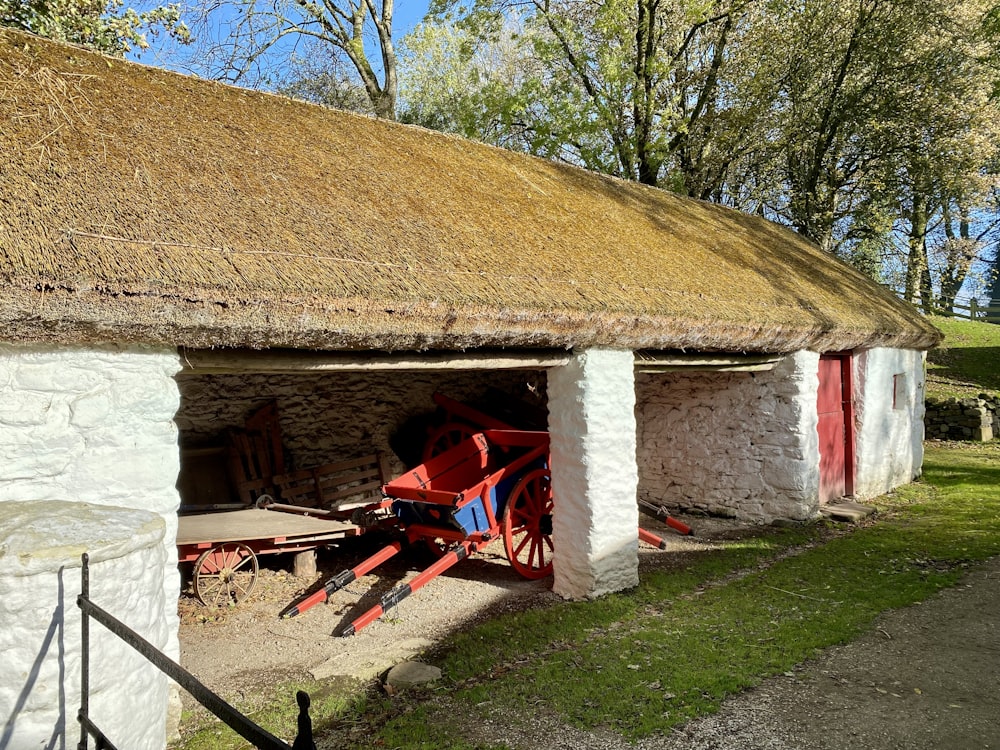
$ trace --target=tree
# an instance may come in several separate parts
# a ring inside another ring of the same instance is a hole
[[[420,44],[413,45],[416,68],[441,69],[440,59],[449,60],[450,93],[430,76],[407,77],[405,106],[420,122],[498,143],[503,132],[508,146],[758,213],[789,226],[880,277],[898,255],[914,299],[962,280],[961,243],[942,237],[945,206],[950,206],[953,228],[961,236],[958,214],[977,215],[993,181],[987,166],[997,148],[996,57],[1000,10],[992,13],[984,0],[659,0],[479,0],[469,8],[455,7],[441,1]],[[503,76],[475,62],[498,44],[497,29],[513,22],[519,32],[504,38]],[[450,51],[427,41],[449,39]]]
[[[212,78],[271,88],[302,87],[303,79],[294,77],[294,61],[317,57],[331,62],[328,81],[340,81],[344,72],[349,70],[363,88],[372,112],[379,118],[396,119],[397,61],[392,29],[394,0],[213,0],[201,6],[195,29],[204,43],[185,63],[191,70]],[[374,40],[374,47],[366,44],[369,37]]]
[[[516,28],[523,52],[503,56],[507,62],[515,61],[519,67],[503,76],[514,86],[494,93],[487,116],[478,129],[481,138],[496,128],[492,118],[503,117],[503,125],[522,134],[522,147],[537,155],[563,159],[599,171],[650,184],[678,180],[686,191],[689,171],[699,168],[688,136],[713,114],[727,44],[743,11],[754,0],[682,0],[670,4],[660,0],[608,0],[599,4],[574,0],[480,0],[471,7],[454,7],[445,2],[432,6],[437,15],[429,23],[448,30],[439,32],[439,37],[454,33],[465,34],[463,44],[480,52],[506,40],[497,30]],[[408,108],[426,111],[436,95],[433,88],[416,81],[408,90]],[[496,81],[491,75],[479,76],[473,87],[484,94]],[[424,45],[410,45],[421,53],[432,52]],[[437,115],[442,122],[451,122],[450,115]]]
[[[108,54],[122,56],[129,52],[146,50],[149,46],[147,35],[164,31],[181,43],[190,42],[190,32],[180,17],[180,6],[174,3],[139,12],[130,7],[124,9],[122,0],[6,0],[0,0],[0,26],[19,29],[53,39],[82,45]]]

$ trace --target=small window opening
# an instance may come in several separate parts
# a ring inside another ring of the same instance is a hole
[[[893,376],[893,410],[902,410],[906,408],[907,404],[907,395],[906,376],[904,372]]]

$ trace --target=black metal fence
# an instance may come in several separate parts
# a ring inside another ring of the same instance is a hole
[[[86,553],[82,555],[82,583],[77,602],[82,614],[81,706],[78,716],[81,727],[81,735],[77,750],[88,750],[90,737],[94,739],[97,750],[118,750],[93,722],[89,714],[90,639],[90,619],[95,620],[138,652],[161,671],[183,688],[224,723],[260,750],[294,750],[290,746],[245,716],[200,682],[190,673],[143,638],[89,599],[89,557]],[[308,718],[308,696],[301,692],[299,699],[300,712],[299,731],[294,747],[312,747],[311,722]]]

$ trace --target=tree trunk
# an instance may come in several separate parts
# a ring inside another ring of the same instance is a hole
[[[652,143],[653,97],[654,96],[651,63],[656,55],[655,32],[657,2],[653,0],[637,0],[636,45],[634,71],[636,79],[636,88],[633,94],[633,117],[635,132],[635,154],[638,179],[640,183],[655,186],[658,180],[660,165]]]
[[[990,289],[990,307],[1000,307],[1000,240],[997,244],[991,271],[992,275],[992,283]],[[1000,324],[1000,313],[987,313],[987,322]]]
[[[913,304],[917,304],[917,296],[922,286],[923,274],[927,266],[926,241],[926,234],[928,222],[927,202],[915,188],[910,219],[910,231],[908,243],[908,253],[904,295],[904,299]]]

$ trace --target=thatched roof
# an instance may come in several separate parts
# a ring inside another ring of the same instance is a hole
[[[787,229],[733,211],[465,140],[169,73],[4,30],[0,35],[0,318],[6,341],[131,342],[207,347],[221,346],[400,350],[429,348],[606,346],[628,348],[783,352],[800,348],[831,350],[867,345],[932,346],[939,336],[914,310]]]

